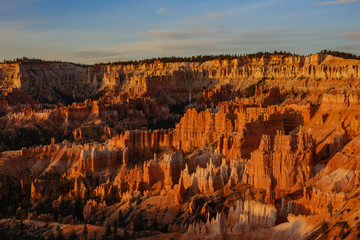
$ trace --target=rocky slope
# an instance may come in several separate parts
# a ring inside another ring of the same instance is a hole
[[[274,55],[228,60],[215,60],[202,63],[165,63],[158,61],[150,64],[77,66],[69,63],[27,60],[17,63],[0,65],[1,96],[0,101],[0,236],[15,237],[64,233],[69,238],[73,230],[84,238],[86,233],[95,238],[123,238],[228,239],[331,239],[337,235],[342,239],[354,239],[359,236],[359,165],[358,161],[360,125],[359,61],[341,59],[323,53],[307,57]],[[89,229],[84,231],[85,221]]]
[[[247,57],[230,60],[214,60],[202,63],[195,62],[165,63],[159,61],[149,64],[143,63],[124,65],[98,65],[83,67],[68,63],[58,62],[45,62],[38,60],[30,60],[9,64],[0,64],[0,90],[10,91],[14,88],[20,89],[36,99],[53,102],[60,100],[65,101],[73,101],[94,96],[102,90],[107,89],[114,89],[119,90],[130,97],[159,96],[173,105],[178,101],[188,100],[189,94],[196,98],[205,90],[229,85],[238,90],[262,80],[268,85],[274,87],[276,86],[294,90],[327,90],[334,87],[340,90],[352,90],[359,86],[359,60],[346,60],[325,54],[316,54],[308,57],[296,56],[270,55],[251,58]]]

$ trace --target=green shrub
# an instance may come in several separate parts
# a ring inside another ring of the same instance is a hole
[[[342,228],[347,228],[345,229],[350,228],[349,224],[345,221],[340,221],[342,222],[338,222],[334,225]]]
[[[324,221],[321,225],[320,229],[319,230],[320,233],[322,233],[326,232],[329,228],[328,223]]]

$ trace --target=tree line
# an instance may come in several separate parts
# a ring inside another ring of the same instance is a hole
[[[292,56],[299,56],[301,57],[310,56],[314,54],[302,55],[289,52],[285,51],[278,51],[276,50],[272,52],[264,52],[260,51],[255,53],[241,54],[231,54],[209,55],[200,55],[188,57],[179,57],[175,56],[165,57],[151,58],[140,60],[120,61],[99,63],[96,65],[131,65],[142,64],[146,63],[147,64],[151,64],[155,62],[169,63],[180,62],[197,62],[202,63],[204,62],[218,59],[221,60],[245,59],[259,58],[265,56],[275,55]],[[318,52],[320,53],[332,55],[336,57],[339,57],[347,59],[359,59],[360,61],[360,57],[354,54],[338,51],[325,50]]]
[[[154,61],[159,61],[164,63],[185,62],[200,62],[200,63],[217,59],[224,60],[229,60],[245,58],[249,58],[260,57],[268,55],[273,55],[273,54],[277,55],[296,56],[300,56],[297,54],[292,53],[285,51],[275,51],[273,52],[260,52],[248,54],[231,54],[209,55],[200,55],[188,57],[183,57],[173,56],[167,57],[149,58],[141,60],[120,61],[103,63],[99,63],[99,65],[108,65],[110,64],[115,65],[119,65],[119,64],[123,65],[140,64],[144,63],[149,64],[156,62]]]
[[[200,55],[188,57],[182,57],[174,56],[166,57],[150,58],[139,60],[120,61],[110,62],[97,63],[96,65],[128,65],[145,64],[143,63],[150,64],[159,61],[163,63],[186,62],[199,62],[201,63],[217,59],[222,60],[227,60],[251,58],[259,58],[265,56],[275,55],[292,56],[309,56],[313,54],[306,55],[302,55],[289,52],[285,51],[276,51],[271,52],[260,52],[244,54],[231,54],[209,55]],[[326,49],[319,52],[319,53],[326,54],[346,59],[356,59],[360,60],[360,56],[350,53],[338,51],[328,50]],[[11,60],[3,60],[2,64],[3,63],[9,63],[32,62],[42,62],[47,60],[35,58],[22,57]],[[88,67],[92,65],[77,63],[71,63],[81,67]],[[52,62],[64,62],[59,60],[51,61]]]
[[[92,66],[88,64],[76,63],[70,62],[66,62],[59,60],[54,60],[50,61],[42,59],[36,58],[35,58],[25,57],[25,56],[23,57],[10,60],[4,59],[1,63],[9,64],[14,63],[22,63],[27,62],[36,63],[47,62],[64,63],[68,63],[76,65],[82,67],[87,67]]]
[[[358,56],[354,54],[338,51],[327,50],[325,50],[327,49],[323,50],[319,53],[327,54],[337,57],[343,58],[346,59],[355,59],[360,60],[360,56]]]

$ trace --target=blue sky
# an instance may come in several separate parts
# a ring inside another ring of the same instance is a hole
[[[284,50],[301,54],[315,53],[323,49],[340,50],[360,55],[360,2],[356,0],[265,0],[224,1],[202,0],[152,0],[137,0],[128,1],[118,0],[0,0],[0,59],[12,59],[24,56],[46,59],[90,63],[148,58],[162,56],[189,56],[201,54],[238,54],[262,51]]]

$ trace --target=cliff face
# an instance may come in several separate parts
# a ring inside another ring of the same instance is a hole
[[[246,238],[266,238],[268,233],[295,238],[315,234],[323,221],[327,221],[333,232],[341,225],[344,231],[355,229],[358,213],[360,174],[359,156],[360,152],[360,94],[356,91],[359,83],[358,60],[347,60],[319,54],[309,57],[299,57],[274,55],[260,58],[210,61],[202,63],[161,63],[126,65],[98,65],[82,67],[68,63],[31,61],[0,65],[1,94],[0,100],[0,214],[22,218],[27,211],[29,219],[41,221],[56,221],[73,225],[87,223],[98,226],[117,225],[125,230],[118,233],[134,232],[134,237],[141,237],[141,231],[169,231],[165,238]],[[91,96],[92,98],[69,105],[45,103],[59,101],[70,102]],[[30,199],[31,207],[23,204]],[[345,221],[349,222],[350,228],[346,227]]]
[[[77,99],[84,99],[95,94],[100,87],[101,83],[97,81],[97,77],[98,73],[93,73],[89,70],[82,68],[70,63],[52,62],[30,60],[22,62],[10,64],[2,64],[0,68],[0,85],[3,91],[10,91],[14,88],[20,89],[28,94],[36,100],[37,99],[47,102],[56,102],[60,100],[67,102],[75,101]]]
[[[289,136],[283,135],[283,132],[279,131],[278,134],[273,137],[266,135],[263,136],[258,150],[251,153],[251,157],[248,162],[245,168],[244,181],[247,183],[259,188],[265,189],[269,192],[276,193],[277,191],[284,192],[294,191],[301,188],[312,176],[313,168],[314,143],[311,137],[302,132],[301,132],[296,135]]]
[[[0,90],[5,91],[10,91],[14,88],[20,88],[21,85],[20,80],[20,69],[18,64],[0,64],[0,79],[1,83],[0,86]]]
[[[275,207],[271,205],[264,204],[254,201],[244,201],[238,200],[235,208],[231,207],[229,211],[228,217],[226,218],[225,214],[218,214],[215,219],[209,220],[205,223],[193,224],[189,226],[188,233],[190,235],[208,235],[237,236],[246,236],[247,232],[253,231],[260,228],[266,228],[275,226],[275,223],[277,211]]]
[[[104,141],[116,135],[116,133],[134,129],[144,129],[153,128],[169,122],[173,125],[176,120],[181,117],[177,114],[171,113],[167,107],[151,99],[136,99],[125,101],[120,98],[106,99],[101,99],[98,101],[93,101],[89,99],[81,103],[76,103],[66,106],[50,105],[45,108],[42,104],[24,100],[19,97],[20,91],[5,94],[3,113],[0,106],[0,124],[0,150],[16,150],[26,147],[42,144],[49,144],[51,138],[55,138],[57,142],[70,138],[77,142],[82,143],[92,141]],[[13,97],[19,101],[12,101]],[[32,104],[23,104],[27,102]]]
[[[360,61],[354,60],[346,60],[328,55],[320,54],[316,54],[308,57],[301,57],[273,55],[269,57],[254,58],[250,59],[220,60],[209,61],[204,63],[166,63],[156,62],[152,64],[147,64],[124,66],[120,65],[116,66],[107,66],[104,79],[106,83],[121,85],[123,91],[127,91],[132,95],[149,95],[153,96],[159,93],[162,89],[165,82],[167,88],[175,94],[181,94],[186,97],[190,91],[195,93],[212,84],[224,85],[229,84],[240,88],[255,83],[264,78],[270,80],[272,86],[279,86],[302,88],[309,90],[328,88],[330,85],[340,83],[336,80],[345,79],[351,80],[351,84],[358,85],[360,76],[359,69]],[[338,87],[342,89],[349,88],[350,81],[343,85]],[[308,81],[311,79],[318,79],[315,81]],[[331,80],[329,81],[318,81],[318,80]]]
[[[81,67],[70,63],[52,62],[45,62],[32,60],[11,64],[1,64],[0,71],[0,83],[1,89],[9,91],[13,88],[19,88],[29,94],[35,99],[55,102],[59,99],[73,101],[96,95],[101,89],[116,89],[131,97],[139,97],[144,96],[159,97],[166,100],[169,104],[174,104],[178,101],[185,101],[189,99],[189,94],[196,98],[206,89],[215,87],[228,85],[235,89],[242,89],[265,78],[267,84],[272,87],[283,87],[287,89],[312,90],[325,90],[334,87],[340,90],[353,88],[360,85],[359,60],[346,60],[323,54],[316,54],[308,57],[274,55],[257,58],[251,58],[228,60],[215,60],[202,63],[169,63],[155,62],[151,64],[117,65],[96,65],[88,67]]]

